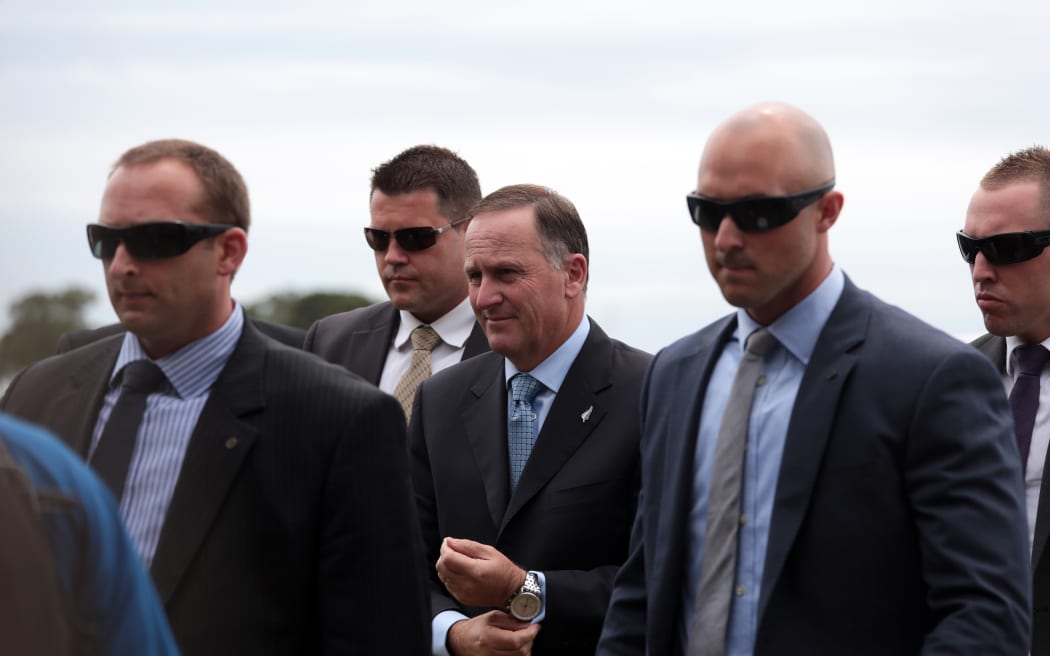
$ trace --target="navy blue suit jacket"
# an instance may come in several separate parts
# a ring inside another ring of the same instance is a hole
[[[817,343],[799,389],[786,440],[773,509],[758,616],[755,654],[1024,654],[1029,646],[1030,592],[1023,491],[1011,417],[999,376],[978,352],[847,283]],[[680,615],[686,564],[695,443],[706,383],[736,320],[730,315],[659,352],[648,372],[642,395],[642,486],[629,559],[618,575],[598,654],[682,654]]]

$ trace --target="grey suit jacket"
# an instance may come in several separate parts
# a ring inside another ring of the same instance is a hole
[[[443,537],[470,538],[493,546],[522,567],[546,574],[546,616],[534,646],[533,654],[592,654],[608,602],[613,575],[626,556],[638,485],[638,397],[642,376],[651,356],[609,338],[593,320],[587,339],[554,400],[515,492],[510,492],[507,435],[507,398],[503,357],[495,353],[484,354],[437,373],[422,385],[415,401],[410,427],[413,479],[429,563],[436,562]],[[432,570],[432,614],[453,608],[474,617],[487,609],[461,607],[443,587]]]
[[[1033,591],[1033,621],[1032,654],[1050,654],[1050,558],[1044,559],[1050,528],[1050,452],[1049,450],[1044,465],[1032,549]],[[1006,375],[1006,339],[1002,337],[986,334],[974,340],[971,344],[987,356],[998,369],[1001,375]]]
[[[403,417],[397,402],[352,374],[261,335],[248,321],[239,342],[213,387],[190,439],[150,571],[180,648],[185,654],[426,653],[429,643],[426,573],[410,487]],[[49,427],[81,455],[86,453],[122,338],[119,334],[33,364],[12,381],[0,405],[6,411]]]
[[[818,340],[798,390],[785,443],[775,496],[758,611],[754,655],[916,654],[920,653],[1025,654],[1030,630],[1030,577],[1022,484],[1008,405],[996,371],[971,348],[847,283],[841,297]],[[629,559],[618,575],[598,654],[682,654],[685,631],[680,620],[692,493],[694,452],[705,388],[725,342],[736,326],[733,314],[669,346],[657,355],[647,376],[642,399],[642,489]]]
[[[379,385],[388,351],[400,325],[400,312],[388,301],[323,318],[312,325],[308,332],[303,345],[304,350],[317,354],[326,361],[340,365],[364,378],[375,385]],[[489,350],[488,342],[480,326],[475,322],[474,327],[465,344],[462,359],[466,360]]]

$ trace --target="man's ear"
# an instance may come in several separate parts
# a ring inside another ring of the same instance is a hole
[[[563,268],[567,275],[566,288],[566,296],[569,298],[574,298],[583,292],[586,286],[588,270],[588,264],[586,259],[582,254],[576,253],[570,256]]]
[[[819,232],[827,232],[835,223],[842,209],[844,201],[844,196],[839,192],[834,190],[827,193],[820,201],[820,207],[821,215],[818,220],[817,227]]]
[[[234,227],[219,235],[216,239],[216,249],[218,253],[217,272],[221,275],[234,275],[239,269],[247,252],[247,234],[242,228]]]

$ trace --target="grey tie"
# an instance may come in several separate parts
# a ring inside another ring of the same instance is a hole
[[[776,340],[764,327],[750,335],[733,383],[720,428],[710,480],[700,579],[698,584],[692,622],[689,632],[688,656],[724,656],[725,640],[731,604],[737,557],[741,491],[750,412],[756,387],[764,383],[760,376],[764,354]]]

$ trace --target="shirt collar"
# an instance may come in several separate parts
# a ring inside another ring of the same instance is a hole
[[[577,327],[567,340],[553,353],[528,373],[538,380],[550,391],[557,394],[563,381],[586,341],[590,328],[590,321],[585,315]],[[505,358],[505,374],[507,384],[519,371],[509,360]]]
[[[444,343],[456,349],[463,348],[473,329],[475,321],[475,316],[468,298],[464,298],[457,306],[432,323],[428,324],[438,335]],[[402,350],[409,347],[411,334],[414,329],[425,324],[408,311],[400,310],[400,324],[394,342],[397,349]]]
[[[161,369],[179,397],[185,399],[196,397],[210,389],[232,353],[242,332],[244,321],[243,309],[234,300],[234,310],[222,326],[211,334],[189,343],[176,351],[153,361]],[[136,336],[128,330],[125,336],[110,379],[110,388],[115,385],[125,365],[136,360],[150,360]]]
[[[842,270],[834,264],[832,270],[820,285],[804,299],[772,323],[768,328],[780,345],[786,349],[804,365],[808,363],[821,332],[839,299],[844,288],[845,278]],[[748,336],[754,331],[762,327],[750,317],[744,309],[740,308],[737,312],[738,326],[734,336],[742,346],[741,335]]]
[[[1016,336],[1006,336],[1006,369],[1007,373],[1011,378],[1016,377],[1016,359],[1013,355],[1016,348],[1027,343]],[[1040,343],[1050,351],[1050,338]]]

